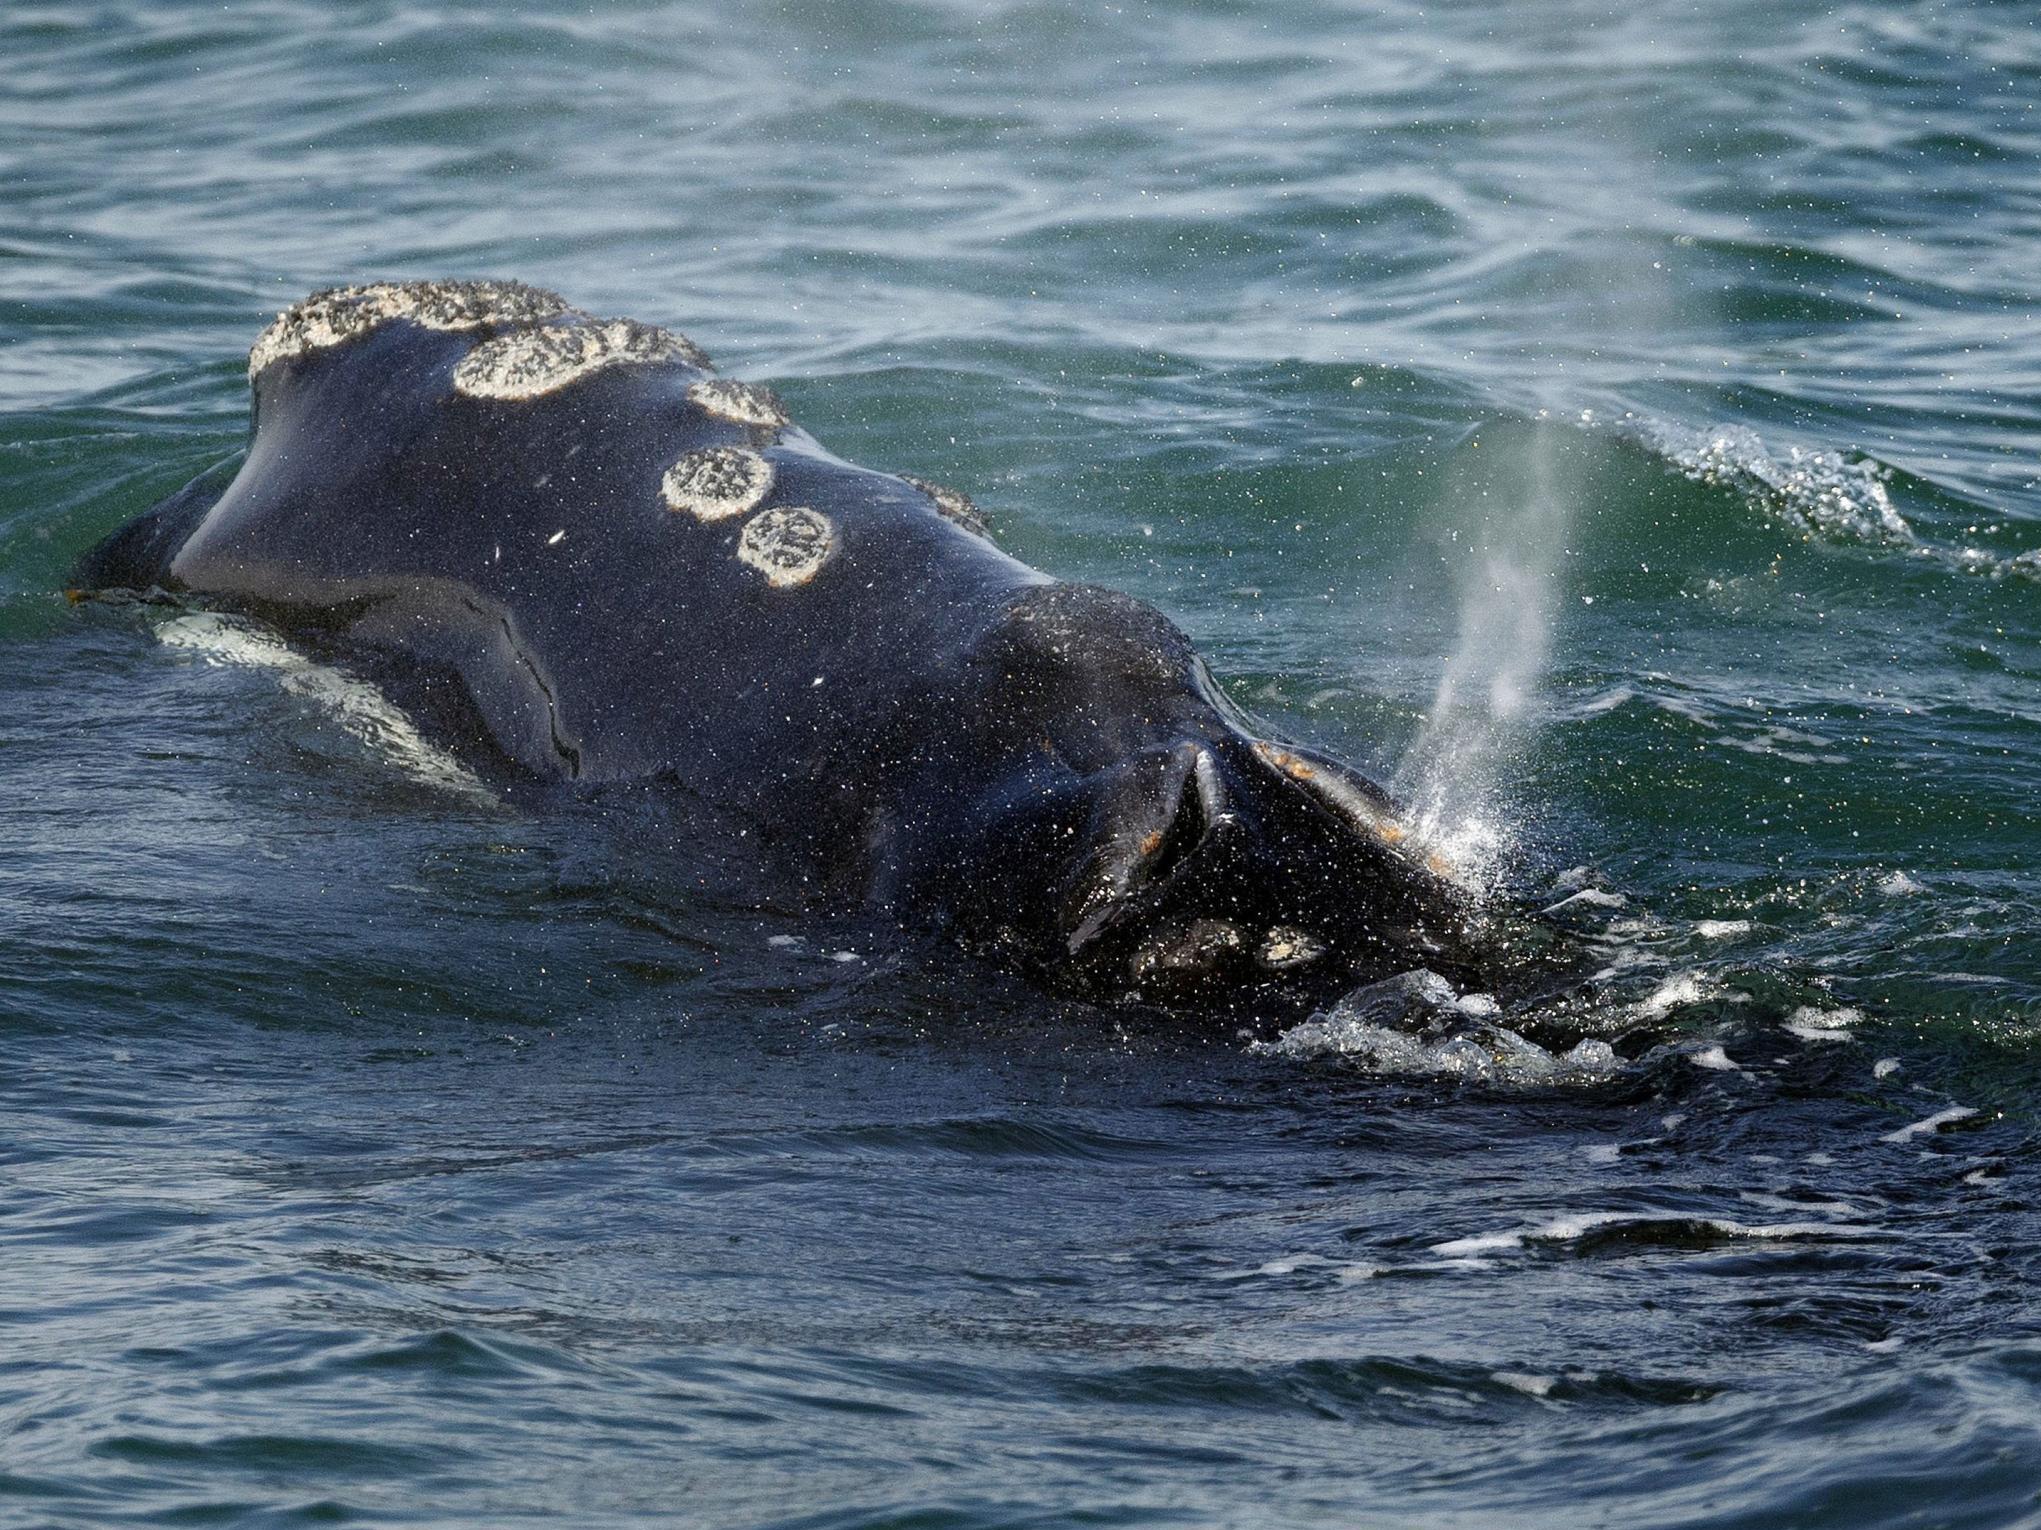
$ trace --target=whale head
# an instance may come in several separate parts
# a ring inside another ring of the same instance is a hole
[[[1359,772],[1317,752],[1267,739],[1225,701],[1184,635],[1151,605],[1089,585],[1049,584],[1022,591],[991,624],[966,661],[962,686],[940,700],[950,744],[922,795],[928,809],[904,817],[910,880],[951,919],[967,943],[1035,971],[1053,987],[1106,1001],[1131,1000],[1191,1008],[1253,1009],[1322,1001],[1361,984],[1419,967],[1472,978],[1489,931],[1480,904],[1410,835],[1392,798]]]

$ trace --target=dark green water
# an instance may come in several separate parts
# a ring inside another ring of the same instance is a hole
[[[9,0],[0,30],[0,1521],[29,1525],[777,1525],[1993,1526],[2041,1522],[2041,1181],[2034,1158],[2041,988],[2041,16],[2024,4],[982,4],[65,6]],[[336,281],[510,275],[692,334],[735,373],[771,381],[839,454],[969,488],[1020,557],[1152,598],[1192,632],[1237,698],[1279,727],[1398,776],[1472,868],[1594,934],[1608,970],[1556,1014],[1497,1016],[1460,1046],[1403,1042],[1352,1009],[1288,1034],[1211,1037],[1059,1004],[936,950],[702,891],[663,843],[614,815],[475,792],[353,689],[246,630],[64,602],[64,570],[93,539],[242,444],[245,348],[279,306]],[[1615,1058],[1565,1061],[1538,1043],[1585,1030],[1618,1038]],[[1458,705],[1425,723],[1450,662]]]

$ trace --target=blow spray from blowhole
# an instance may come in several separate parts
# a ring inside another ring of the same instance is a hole
[[[1515,845],[1507,799],[1511,763],[1530,742],[1538,690],[1548,662],[1571,505],[1557,460],[1563,433],[1545,424],[1532,431],[1520,481],[1509,493],[1491,481],[1468,499],[1498,506],[1479,526],[1456,532],[1459,631],[1427,717],[1397,772],[1396,783],[1408,806],[1414,835],[1460,879],[1480,886],[1499,879]]]

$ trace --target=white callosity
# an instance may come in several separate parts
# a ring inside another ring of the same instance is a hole
[[[989,535],[987,523],[976,505],[966,494],[952,488],[908,475],[901,475],[902,480],[928,498],[943,517],[981,536]]]
[[[762,573],[773,588],[786,588],[801,585],[812,579],[838,546],[835,529],[828,517],[808,507],[786,507],[764,510],[744,526],[737,548],[739,560]]]
[[[248,370],[251,383],[271,365],[355,340],[390,322],[402,319],[435,330],[458,331],[543,322],[571,311],[557,294],[516,282],[486,281],[420,281],[383,283],[332,289],[314,294],[281,313],[250,349]]]
[[[778,430],[791,422],[783,403],[772,390],[763,386],[725,379],[710,379],[693,384],[687,392],[690,400],[709,413],[722,419],[743,425]]]
[[[1257,960],[1265,967],[1279,970],[1306,965],[1324,955],[1327,949],[1324,943],[1306,931],[1286,926],[1277,926],[1269,930],[1257,952]]]
[[[775,474],[772,464],[760,454],[740,447],[718,446],[686,453],[667,469],[662,480],[662,493],[667,506],[675,512],[688,512],[707,522],[745,514],[761,505],[772,490]]]
[[[456,365],[453,375],[454,390],[469,397],[505,400],[527,400],[545,396],[595,372],[612,366],[672,362],[707,369],[709,359],[687,339],[658,327],[619,319],[594,322],[539,326],[515,331],[479,345]]]

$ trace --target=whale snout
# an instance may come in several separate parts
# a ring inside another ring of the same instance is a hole
[[[1220,694],[1182,633],[1149,605],[1110,591],[1054,584],[1025,591],[992,624],[965,667],[966,687],[944,703],[954,753],[926,774],[913,799],[929,809],[901,815],[908,878],[971,944],[1083,996],[1227,1010],[1279,997],[1307,1001],[1419,966],[1450,971],[1474,921],[1470,898],[1427,859],[1390,796],[1359,772],[1315,751],[1263,738]]]
[[[1471,910],[1464,894],[1435,868],[1406,832],[1392,801],[1366,778],[1330,759],[1287,745],[1231,734],[1154,750],[1100,774],[1087,844],[1066,879],[1058,922],[1067,959],[1085,983],[1164,1002],[1202,999],[1216,992],[1332,988],[1435,962],[1463,939]]]
[[[1465,935],[1470,911],[1465,894],[1430,866],[1402,830],[1393,802],[1363,776],[1322,756],[1227,730],[1150,745],[1080,778],[1015,790],[991,831],[1003,841],[993,858],[1001,864],[1032,863],[1043,875],[952,894],[966,921],[1007,954],[1019,954],[1055,985],[1090,997],[1205,1006],[1225,999],[1328,994],[1420,965],[1439,966]],[[968,858],[984,865],[982,846]]]

